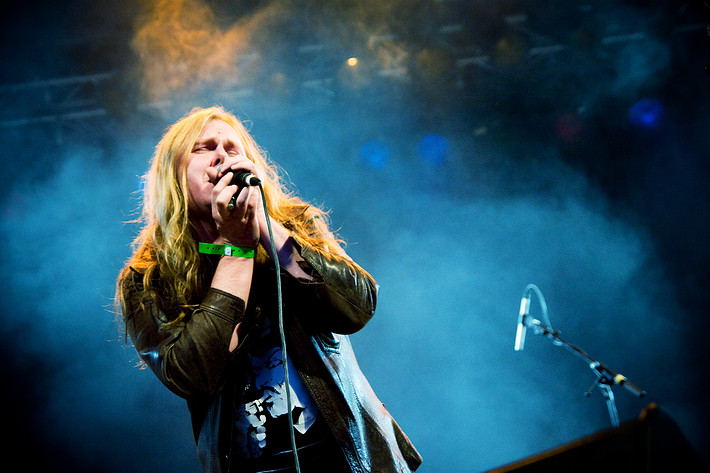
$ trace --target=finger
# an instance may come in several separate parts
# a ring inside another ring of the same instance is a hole
[[[213,210],[214,218],[218,216],[223,217],[229,216],[232,210],[227,208],[231,197],[238,191],[238,186],[230,184],[232,176],[231,173],[227,173],[220,179],[214,187],[212,193]]]
[[[253,197],[255,196],[254,187],[252,186],[248,186],[247,189],[246,203],[253,203],[255,199]]]
[[[254,218],[257,209],[258,199],[258,189],[252,186],[247,186],[247,193],[245,201],[245,207],[246,215],[248,219]]]
[[[247,158],[243,157],[238,159],[235,161],[226,163],[223,169],[225,173],[229,171],[235,172],[240,171],[247,171],[251,173],[260,179],[261,177],[259,172],[254,162]]]
[[[231,172],[227,172],[221,176],[218,180],[213,189],[213,195],[219,195],[226,187],[230,185],[233,175]]]
[[[225,188],[226,200],[227,201],[226,208],[231,218],[245,221],[248,208],[247,201],[248,203],[248,188],[240,188],[235,185]]]

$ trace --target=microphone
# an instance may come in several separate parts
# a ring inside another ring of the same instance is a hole
[[[524,345],[527,328],[526,319],[529,315],[531,296],[531,288],[528,287],[525,292],[521,300],[520,308],[515,339],[514,348],[515,351],[521,351],[524,349]]]
[[[227,207],[229,210],[233,210],[236,204],[237,195],[242,188],[248,186],[257,186],[261,184],[261,180],[250,172],[245,170],[238,170],[233,172],[233,177],[229,185],[237,185],[239,189],[235,193],[231,198],[229,203]]]
[[[257,186],[261,183],[260,179],[255,176],[251,172],[243,170],[236,170],[238,171],[233,171],[234,173],[233,177],[229,185],[238,185],[239,187],[250,186]]]

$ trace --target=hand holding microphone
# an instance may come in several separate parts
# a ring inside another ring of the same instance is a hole
[[[252,172],[256,172],[249,163],[233,163],[229,166],[240,166],[240,168],[223,170],[221,165],[208,169],[209,175],[215,184],[211,192],[212,217],[215,223],[216,228],[224,242],[237,246],[244,246],[255,247],[260,238],[259,223],[259,209],[258,192],[251,192],[252,187],[248,188],[249,192],[240,193],[241,189],[254,179],[247,178],[250,176],[256,179]]]
[[[236,200],[239,193],[242,188],[248,186],[257,186],[261,183],[260,179],[250,172],[245,170],[232,171],[234,172],[230,185],[237,185],[239,189],[235,193],[231,198],[229,203],[227,207],[229,210],[233,210],[236,204]]]

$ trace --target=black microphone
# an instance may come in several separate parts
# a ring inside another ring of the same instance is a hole
[[[527,327],[526,319],[529,315],[531,296],[531,289],[527,288],[521,300],[520,308],[517,326],[516,335],[514,346],[514,351],[521,351],[524,349],[524,345]]]
[[[232,179],[229,185],[238,185],[239,187],[250,186],[257,186],[261,183],[260,179],[255,176],[251,172],[243,170],[239,170],[235,171],[232,171],[234,174]]]
[[[248,186],[257,186],[261,184],[261,180],[250,172],[245,170],[238,170],[236,171],[231,171],[234,173],[230,185],[237,185],[239,189],[235,193],[231,198],[229,203],[227,207],[229,210],[233,210],[236,204],[236,200],[239,193],[242,188]]]

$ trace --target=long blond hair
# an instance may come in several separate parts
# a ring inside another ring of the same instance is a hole
[[[308,246],[331,259],[343,262],[355,270],[368,274],[348,257],[343,249],[343,242],[329,230],[327,212],[306,203],[286,188],[279,167],[270,161],[262,148],[258,145],[238,118],[221,107],[197,108],[168,128],[155,150],[149,171],[144,177],[143,207],[140,221],[144,225],[133,242],[134,252],[118,276],[116,296],[118,304],[123,308],[124,285],[133,269],[143,276],[143,296],[157,298],[154,278],[158,273],[165,284],[161,286],[161,298],[167,297],[170,304],[181,309],[189,308],[191,302],[203,292],[205,272],[197,247],[196,229],[191,221],[189,206],[190,198],[186,174],[187,158],[200,134],[210,120],[222,120],[234,128],[243,143],[247,158],[254,162],[260,173],[269,215],[289,230],[293,238],[302,246]],[[268,257],[260,244],[257,257],[261,262]]]

